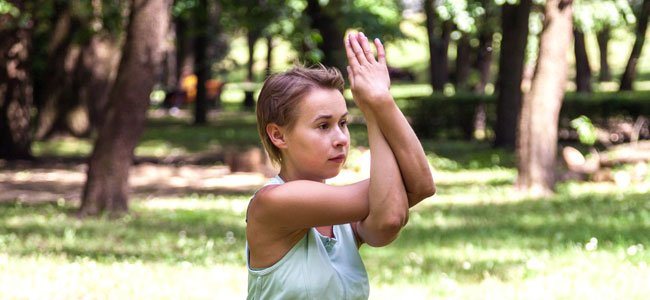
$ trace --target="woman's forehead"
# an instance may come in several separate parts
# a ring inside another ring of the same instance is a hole
[[[314,89],[305,95],[298,105],[299,115],[303,117],[313,116],[321,114],[330,114],[337,118],[346,113],[347,112],[347,108],[345,100],[341,93],[335,89],[319,89]]]

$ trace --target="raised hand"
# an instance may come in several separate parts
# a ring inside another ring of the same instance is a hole
[[[390,80],[386,63],[384,47],[379,39],[375,39],[374,43],[377,50],[377,58],[376,60],[370,46],[368,39],[363,33],[356,34],[350,33],[345,42],[346,53],[349,61],[349,66],[347,67],[348,75],[354,100],[358,107],[363,110],[381,105],[381,103],[394,102],[389,92],[390,84]]]

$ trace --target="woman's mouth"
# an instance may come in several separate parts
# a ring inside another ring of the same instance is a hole
[[[331,161],[339,164],[344,162],[345,158],[345,156],[346,155],[343,154],[339,155],[329,159],[329,161]]]

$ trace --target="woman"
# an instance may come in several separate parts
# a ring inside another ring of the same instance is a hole
[[[378,39],[374,40],[378,55],[376,60],[364,33],[350,34],[345,44],[349,65],[347,69],[354,100],[366,119],[371,157],[370,178],[350,185],[332,186],[325,184],[325,180],[338,174],[348,155],[350,138],[347,126],[348,113],[343,95],[343,80],[338,70],[324,68],[310,69],[297,67],[285,73],[275,74],[269,77],[262,88],[257,105],[258,128],[262,141],[272,160],[281,166],[279,174],[257,192],[251,200],[247,214],[247,227],[248,299],[367,299],[369,291],[367,275],[357,249],[364,243],[376,247],[388,245],[396,238],[408,219],[408,208],[435,193],[435,187],[422,146],[389,92],[390,84],[383,45]]]

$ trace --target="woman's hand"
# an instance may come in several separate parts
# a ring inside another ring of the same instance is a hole
[[[351,89],[355,103],[362,111],[375,108],[383,103],[390,102],[394,102],[389,92],[390,84],[390,80],[386,63],[384,47],[378,38],[374,40],[377,51],[377,58],[376,60],[370,46],[368,39],[363,33],[356,34],[350,33],[345,42],[346,52],[349,63],[347,68],[349,80],[351,84]]]

